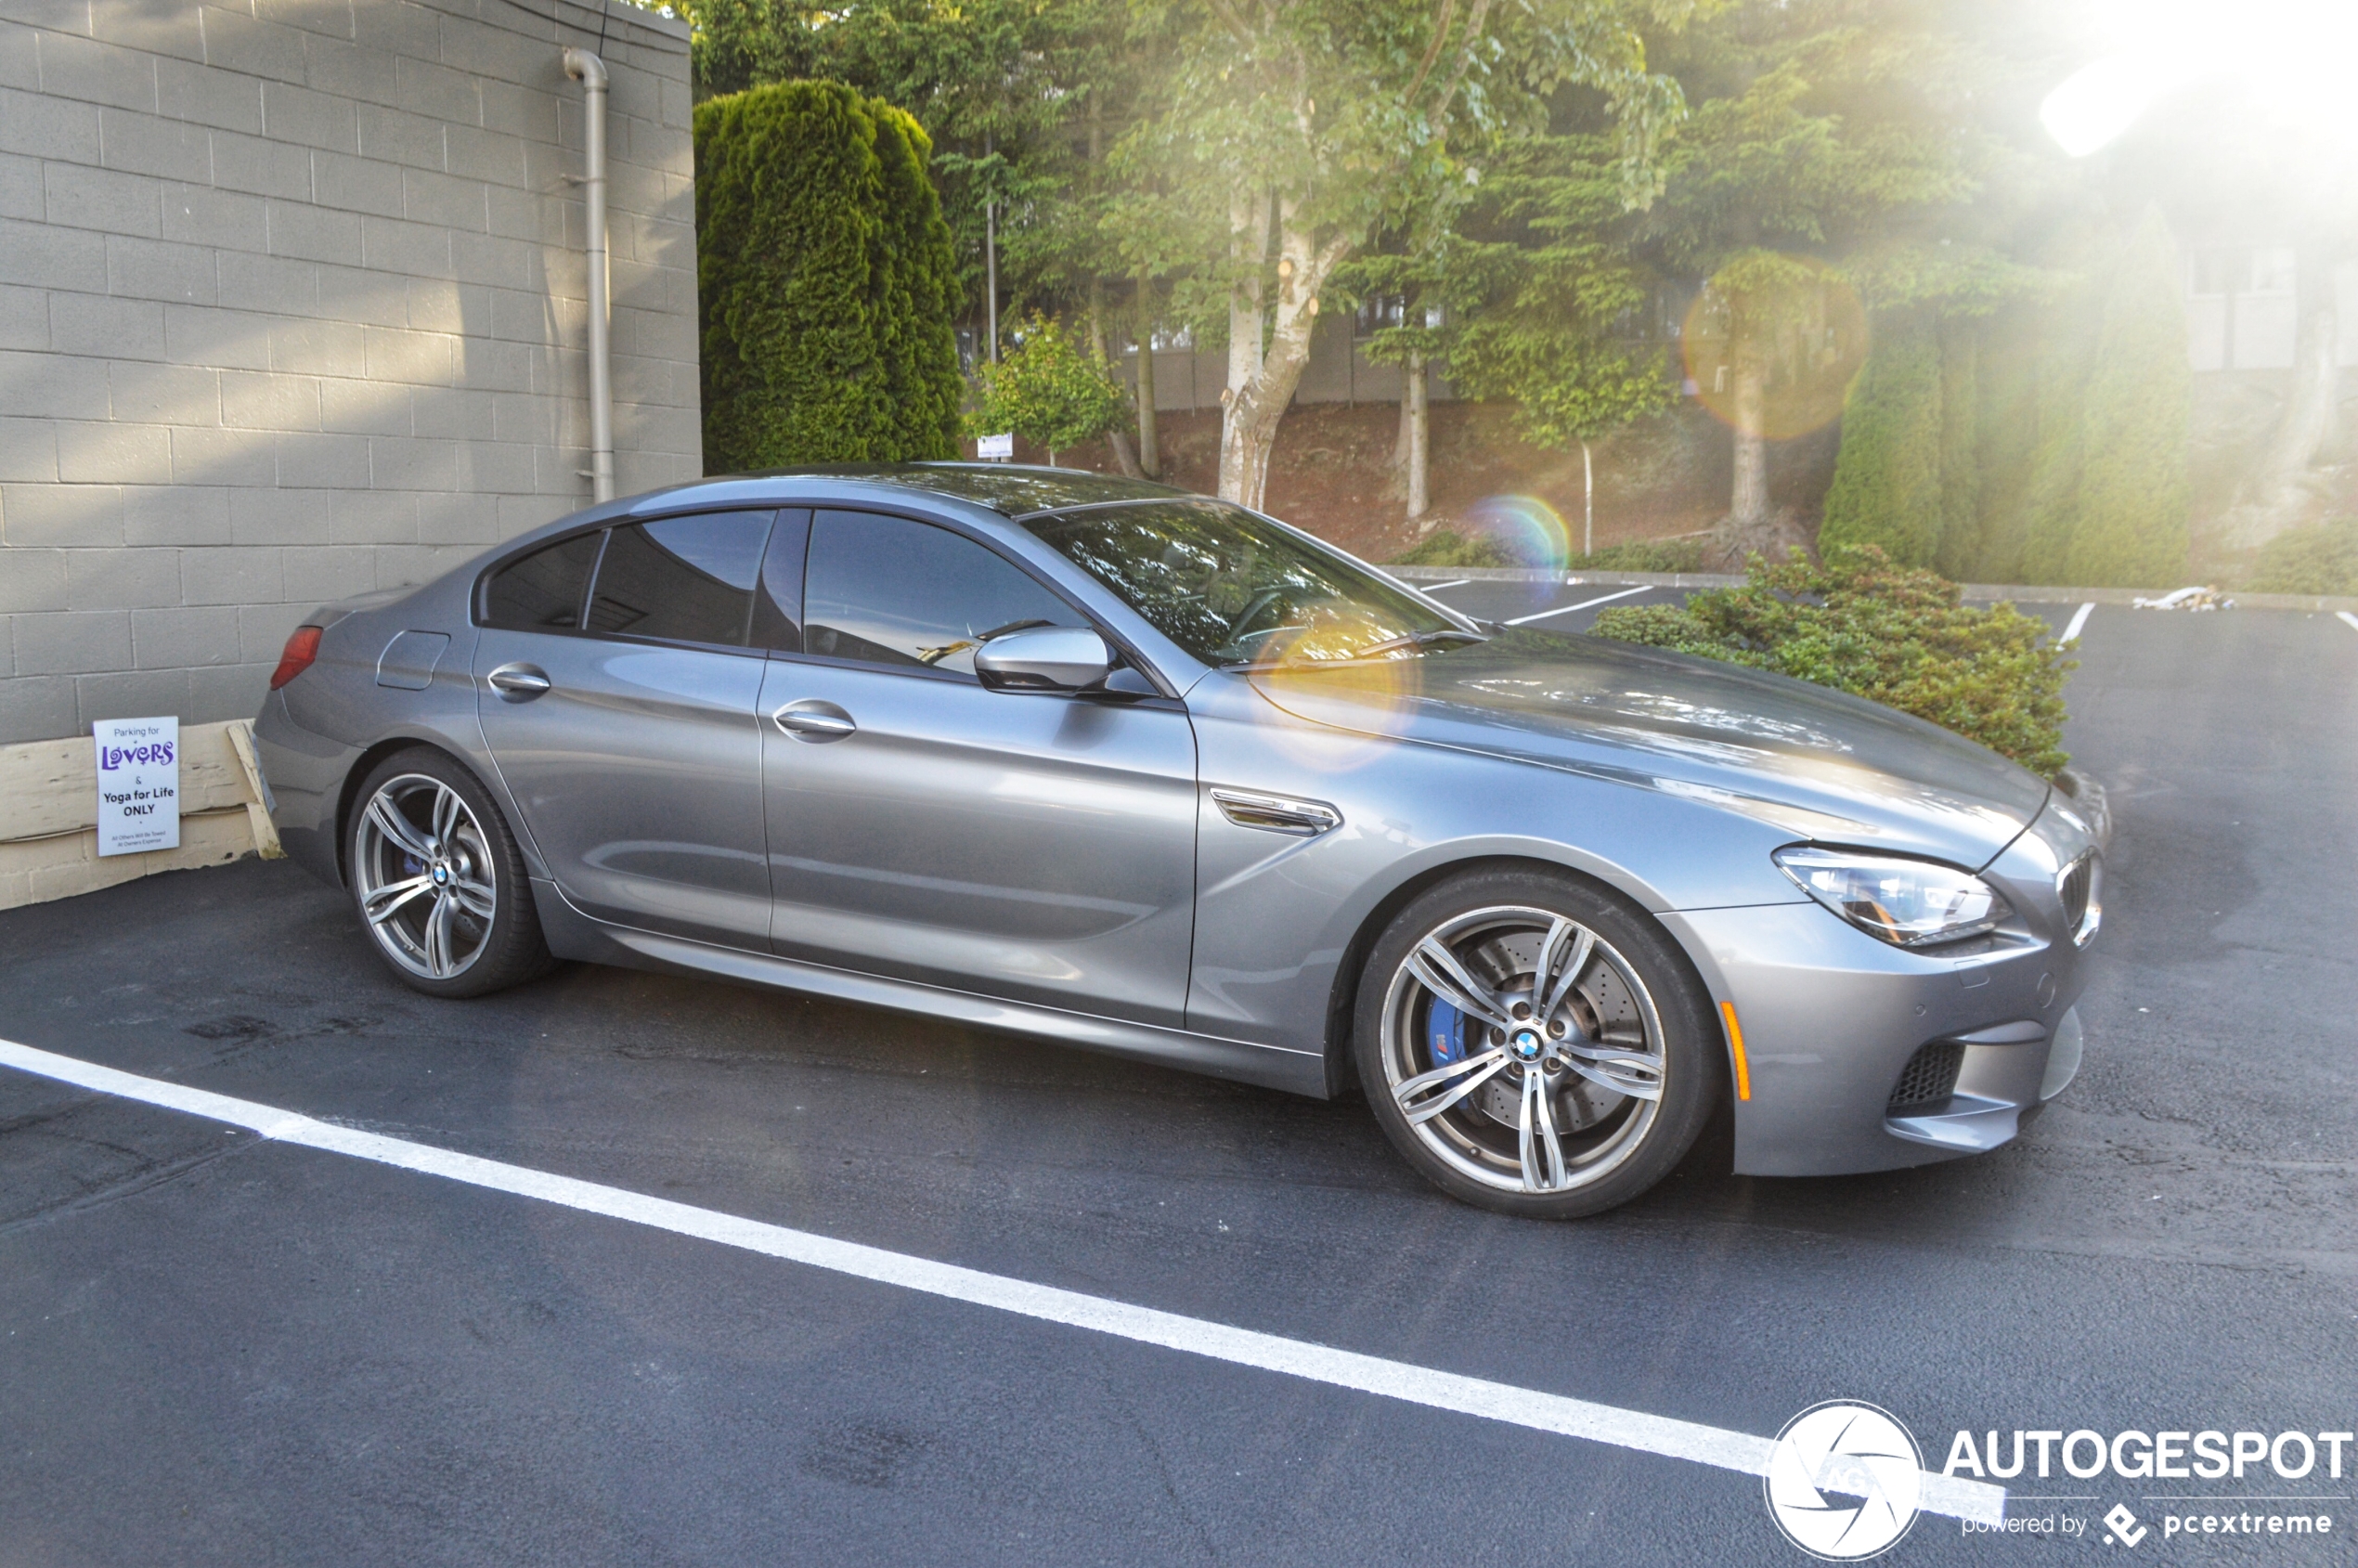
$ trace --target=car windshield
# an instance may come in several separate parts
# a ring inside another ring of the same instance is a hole
[[[1102,507],[1028,521],[1030,531],[1099,579],[1180,647],[1207,665],[1259,668],[1283,663],[1402,657],[1482,641],[1482,634],[1372,573],[1242,509],[1207,499]]]

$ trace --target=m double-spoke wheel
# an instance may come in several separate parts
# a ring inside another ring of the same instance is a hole
[[[495,808],[471,775],[440,753],[418,751],[389,759],[365,781],[354,816],[349,862],[354,897],[372,940],[401,978],[421,990],[450,996],[477,994],[526,978],[548,963],[519,855]]]
[[[1387,1133],[1415,1165],[1453,1195],[1502,1212],[1564,1218],[1622,1203],[1659,1180],[1694,1141],[1717,1082],[1701,1048],[1710,1016],[1683,964],[1652,923],[1577,882],[1539,874],[1491,873],[1450,882],[1411,902],[1378,944],[1362,982],[1357,1042],[1363,1082]]]

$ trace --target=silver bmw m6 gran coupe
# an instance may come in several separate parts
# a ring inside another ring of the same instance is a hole
[[[578,512],[426,584],[330,605],[292,637],[256,729],[288,851],[350,895],[367,938],[401,980],[438,997],[477,996],[573,959],[715,976],[1009,1030],[1323,1098],[1358,1085],[1400,1153],[1443,1190],[1507,1214],[1574,1217],[1626,1201],[1664,1177],[1724,1104],[1741,1173],[1821,1175],[1908,1166],[1996,1147],[2069,1082],[2079,1064],[2080,956],[2100,921],[2098,849],[2069,799],[2014,763],[1912,717],[1781,677],[1603,640],[1478,624],[1304,534],[1235,505],[1059,469],[912,464],[715,479]]]

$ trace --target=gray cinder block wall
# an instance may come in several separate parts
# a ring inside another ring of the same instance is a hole
[[[173,713],[192,723],[253,714],[285,637],[310,606],[358,591],[420,581],[495,542],[588,502],[580,90],[559,62],[564,44],[599,48],[600,11],[558,0],[0,0],[0,743],[85,733],[96,719]],[[701,473],[687,28],[619,2],[606,20],[617,489],[626,495]]]

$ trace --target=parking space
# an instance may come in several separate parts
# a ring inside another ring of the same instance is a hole
[[[581,968],[472,1004],[428,1001],[383,976],[343,899],[287,865],[249,862],[0,914],[0,1035],[32,1046],[423,1145],[1101,1299],[1742,1433],[1768,1434],[1820,1399],[1871,1399],[1911,1425],[1935,1469],[1956,1430],[2348,1429],[2358,1370],[2354,964],[2358,928],[2358,633],[2329,615],[2153,615],[2101,605],[2086,620],[2067,745],[2110,788],[2118,821],[2079,1082],[2017,1142],[1989,1157],[1905,1173],[1813,1182],[1733,1179],[1717,1145],[1630,1209],[1575,1226],[1521,1224],[1463,1209],[1420,1186],[1354,1103],[1323,1105],[932,1023],[692,980]],[[0,1069],[0,1523],[8,1562],[1787,1562],[1746,1475],[1443,1410],[797,1263],[650,1225],[226,1129],[220,1122]],[[1898,1561],[2009,1561],[2030,1548],[1925,1517]],[[1536,603],[1487,584],[1441,591],[1476,615],[1512,620],[1618,590],[1569,584]],[[2015,1487],[2088,1495],[2144,1510],[2152,1482]],[[2269,1544],[2269,1562],[2347,1561],[2339,1542]],[[2349,1479],[2235,1487],[2319,1495],[2347,1514]],[[2118,1553],[2094,1533],[2046,1553]],[[1582,628],[1600,605],[1531,623]]]

